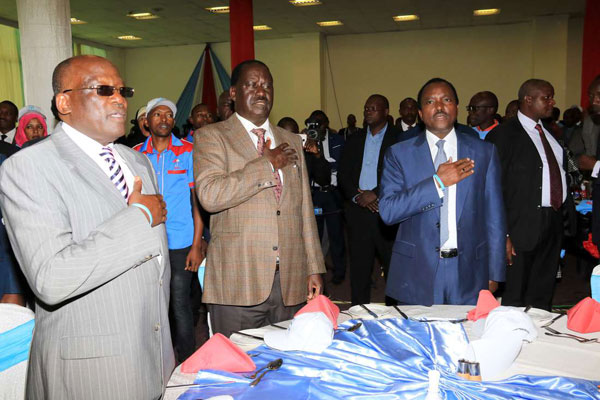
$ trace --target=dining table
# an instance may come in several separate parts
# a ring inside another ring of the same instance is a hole
[[[524,343],[518,356],[511,366],[492,380],[501,383],[506,379],[517,376],[576,378],[595,382],[600,380],[600,332],[585,334],[572,331],[567,328],[567,316],[534,308],[526,310],[538,330],[537,338],[531,343]],[[448,305],[418,306],[387,306],[380,304],[369,304],[364,306],[355,306],[340,312],[337,325],[348,328],[347,320],[360,321],[395,319],[405,319],[427,321],[450,321],[461,326],[469,341],[478,340],[482,332],[475,322],[466,319],[467,313],[475,306]],[[282,321],[275,326],[270,325],[254,329],[248,329],[231,335],[230,340],[248,353],[265,343],[261,339],[267,332],[286,328],[292,321]],[[164,398],[166,400],[175,400],[184,394],[194,383],[198,375],[182,373],[179,365],[173,373],[168,383]],[[543,325],[550,325],[551,329],[563,333],[567,333],[592,340],[583,343],[568,337],[550,336]],[[598,396],[589,398],[600,398],[600,390]]]

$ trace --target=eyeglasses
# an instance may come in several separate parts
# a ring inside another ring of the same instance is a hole
[[[61,92],[66,93],[71,91],[88,90],[96,90],[97,95],[102,96],[112,96],[115,91],[119,91],[120,95],[125,98],[131,98],[134,94],[134,88],[128,87],[123,87],[117,88],[113,86],[105,85],[100,85],[92,87],[75,89],[68,89]]]
[[[477,111],[481,109],[493,108],[493,106],[479,106],[469,105],[465,107],[468,112]]]

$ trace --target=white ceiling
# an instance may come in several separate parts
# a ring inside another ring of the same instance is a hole
[[[274,29],[255,33],[255,39],[282,38],[298,33],[323,32],[330,35],[424,29],[463,26],[521,22],[528,21],[537,16],[566,14],[575,17],[584,15],[585,0],[364,0],[322,0],[323,5],[307,7],[294,7],[287,0],[254,0],[254,25],[266,24]],[[213,14],[205,10],[205,7],[228,5],[228,1],[222,0],[71,0],[71,15],[89,23],[72,26],[73,36],[105,45],[119,47],[147,47],[229,41],[229,14]],[[0,0],[0,18],[10,21],[17,21],[16,0]],[[159,19],[138,21],[126,16],[129,11],[141,12],[149,11],[159,15]],[[501,14],[493,16],[476,17],[472,15],[473,10],[481,8],[501,8]],[[392,21],[392,16],[400,14],[418,14],[421,20],[399,23]],[[344,26],[324,28],[317,26],[315,22],[325,20],[343,20]],[[143,40],[127,42],[116,39],[120,35],[139,35]]]

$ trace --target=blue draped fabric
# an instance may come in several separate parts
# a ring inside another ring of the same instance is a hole
[[[462,325],[441,321],[427,323],[398,319],[362,321],[363,326],[354,332],[336,332],[332,345],[321,354],[276,351],[263,345],[250,352],[258,369],[276,358],[283,358],[282,368],[269,372],[255,388],[248,385],[251,380],[242,375],[213,370],[200,371],[195,382],[201,386],[189,389],[178,398],[188,400],[228,394],[238,400],[255,399],[259,400],[274,399],[298,400],[369,399],[424,399],[427,393],[428,383],[428,371],[435,368],[440,371],[440,396],[444,399],[503,399],[514,398],[543,400],[552,399],[600,399],[597,382],[561,377],[543,377],[519,375],[498,382],[476,382],[463,380],[456,375],[457,363],[468,341]],[[341,326],[349,327],[357,321],[348,321]]]
[[[213,49],[209,49],[218,77],[222,88],[222,91],[229,90],[231,81],[230,77],[221,63],[212,50]],[[217,91],[217,98],[221,93]]]
[[[193,106],[197,86],[203,62],[204,52],[202,54],[191,75],[185,87],[176,104],[177,110],[175,125],[181,127],[185,124]]]
[[[0,372],[1,372],[23,361],[27,360],[29,353],[31,342],[33,335],[34,321],[33,319],[28,322],[0,334]]]

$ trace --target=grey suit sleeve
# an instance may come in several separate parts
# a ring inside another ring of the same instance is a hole
[[[0,203],[10,240],[17,259],[35,295],[43,302],[54,305],[97,288],[129,270],[158,255],[160,250],[160,239],[150,226],[142,212],[135,207],[126,207],[101,223],[82,240],[75,242],[72,234],[78,222],[71,219],[68,207],[86,207],[86,204],[74,204],[69,200],[68,192],[78,187],[58,188],[51,177],[54,170],[50,168],[41,171],[40,163],[24,155],[20,157],[12,157],[3,164],[0,170]],[[92,206],[98,202],[91,202],[87,206],[91,217],[97,210]]]

